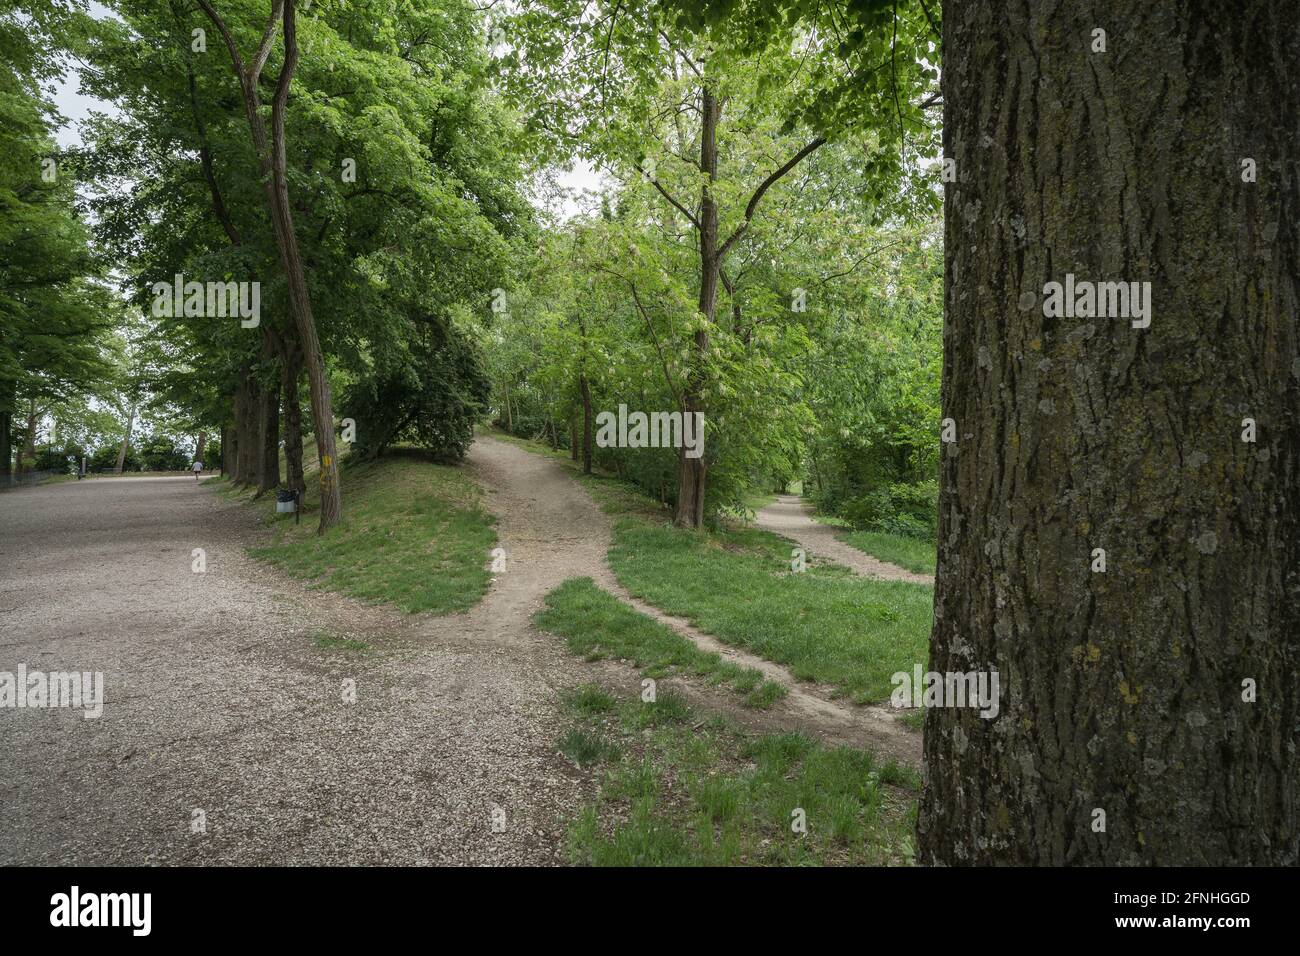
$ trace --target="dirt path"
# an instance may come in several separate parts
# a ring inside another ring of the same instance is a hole
[[[850,568],[861,575],[890,580],[899,580],[934,585],[933,575],[915,573],[896,565],[882,561],[855,548],[838,539],[834,527],[816,522],[812,517],[812,509],[797,495],[779,495],[776,502],[760,510],[754,520],[757,526],[794,540],[811,555],[817,555]]]
[[[678,678],[668,682],[698,705],[726,712],[756,730],[799,729],[825,739],[865,746],[918,764],[920,741],[885,714],[827,699],[780,668],[717,641],[625,594],[605,564],[611,524],[561,464],[485,437],[472,447],[467,467],[486,490],[508,564],[480,604],[466,613],[442,618],[410,617],[304,587],[246,557],[244,548],[259,539],[256,512],[229,503],[187,478],[104,479],[24,489],[0,494],[0,671],[102,671],[105,682],[104,713],[96,720],[69,709],[0,709],[0,747],[8,771],[0,777],[0,864],[421,864],[541,864],[562,862],[566,821],[595,790],[595,774],[579,772],[553,748],[568,724],[555,703],[561,690],[592,678],[630,690],[639,687],[640,673],[621,662],[584,663],[529,621],[547,592],[568,578],[585,575],[706,647],[785,682],[792,694],[765,713],[746,710],[725,692]],[[364,653],[323,649],[313,638],[323,633],[365,641]],[[195,548],[205,550],[206,572],[192,571]],[[505,831],[493,832],[493,813],[504,812]]]
[[[551,589],[571,577],[587,576],[619,599],[677,631],[700,646],[742,666],[753,667],[787,687],[788,696],[765,713],[742,708],[723,691],[679,679],[669,684],[697,704],[715,711],[723,710],[741,723],[762,731],[799,729],[821,739],[867,747],[915,766],[920,764],[920,737],[909,731],[886,708],[860,707],[833,699],[807,684],[796,681],[787,668],[733,647],[632,596],[619,583],[605,560],[611,537],[610,522],[561,464],[504,442],[482,436],[470,454],[471,473],[489,492],[489,505],[499,516],[498,530],[507,547],[507,574],[500,577],[485,600],[466,615],[480,632],[511,645],[520,639],[551,644],[559,640],[547,635],[538,636],[529,621]]]

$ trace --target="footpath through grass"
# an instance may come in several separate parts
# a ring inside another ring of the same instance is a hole
[[[415,456],[401,456],[345,467],[341,478],[344,491],[342,522],[323,536],[318,536],[315,495],[309,498],[300,524],[294,525],[292,515],[277,515],[271,543],[251,549],[251,554],[307,582],[309,587],[335,591],[369,603],[389,603],[407,612],[453,613],[476,605],[490,584],[490,553],[495,544],[494,518],[480,507],[480,489],[457,468],[433,463]],[[256,504],[273,512],[274,495],[265,495]],[[251,499],[251,493],[226,491],[239,500]]]
[[[703,650],[665,625],[626,605],[584,577],[569,580],[548,594],[543,608],[533,618],[539,627],[566,638],[570,651],[590,661],[605,658],[630,659],[647,677],[658,679],[679,672],[701,677],[711,684],[724,684],[743,696],[747,706],[765,708],[788,693],[782,684],[765,679],[760,671],[723,660],[718,654]]]
[[[701,534],[629,518],[618,521],[608,561],[622,583],[635,595],[721,639],[789,667],[795,677],[828,685],[859,703],[886,699],[892,690],[891,675],[927,661],[933,598],[932,588],[922,584],[864,579],[838,567],[810,566],[802,574],[791,571],[790,545],[775,535],[752,528]]]
[[[880,532],[845,530],[838,535],[845,543],[869,555],[916,573],[933,575],[936,571],[937,549],[934,541]]]
[[[710,532],[695,532],[672,528],[665,506],[615,478],[583,475],[575,468],[575,474],[605,512],[615,517],[609,562],[620,582],[634,595],[726,642],[788,667],[796,678],[816,681],[861,703],[887,700],[893,688],[890,678],[899,671],[910,673],[916,663],[926,664],[933,609],[933,588],[924,584],[866,579],[838,566],[812,565],[798,574],[791,569],[792,543],[772,533],[743,525]],[[562,459],[561,455],[523,439],[504,437],[516,445]]]
[[[937,546],[936,541],[883,532],[854,530],[842,519],[817,513],[813,519],[818,523],[834,527],[838,538],[845,543],[869,555],[916,573],[933,575],[936,571],[937,561]]]
[[[573,725],[556,746],[578,765],[601,767],[600,796],[577,813],[570,830],[569,850],[573,863],[598,866],[837,865],[899,864],[912,862],[915,799],[921,785],[916,773],[893,763],[878,764],[868,753],[846,747],[828,748],[797,734],[747,736],[722,718],[703,718],[676,696],[662,692],[654,702],[615,698],[596,685],[582,685],[565,698]]]

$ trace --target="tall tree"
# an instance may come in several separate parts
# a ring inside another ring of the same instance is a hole
[[[1030,4],[949,2],[943,3],[944,144],[957,176],[947,190],[944,414],[956,427],[942,454],[938,575],[930,667],[939,672],[997,668],[1002,688],[1001,712],[992,721],[967,708],[931,708],[925,725],[926,782],[919,821],[919,859],[930,864],[1296,864],[1300,859],[1300,174],[1300,34],[1284,5],[1259,0],[1228,5],[1089,0],[1044,13]],[[1087,306],[1086,282],[1149,283],[1148,313],[1111,316]],[[1046,299],[1070,274],[1080,293],[1063,315]]]
[[[265,183],[267,202],[288,287],[289,302],[307,371],[316,438],[320,488],[320,532],[324,532],[340,520],[341,509],[331,387],[317,331],[305,271],[294,226],[286,169],[285,110],[298,58],[295,0],[272,0],[270,16],[252,59],[245,65],[232,32],[208,0],[199,0],[200,5],[219,31],[228,50],[233,69],[241,89],[247,119]],[[284,34],[284,55],[273,95],[269,136],[261,110],[260,77],[271,53],[282,21]]]
[[[618,176],[630,171],[644,179],[666,205],[665,231],[688,233],[696,250],[693,327],[680,409],[685,415],[711,414],[710,397],[716,390],[717,311],[726,262],[742,248],[778,186],[830,140],[871,127],[900,142],[920,126],[918,96],[932,78],[919,64],[928,31],[914,4],[873,5],[849,27],[862,41],[851,59],[840,56],[848,41],[832,29],[795,34],[785,16],[773,17],[765,0],[727,5],[733,17],[680,9],[680,3],[631,7],[619,2],[586,3],[573,0],[533,0],[509,23],[519,51],[503,58],[505,82],[530,107],[531,121],[542,137],[578,150]],[[674,523],[695,529],[705,521],[707,477],[713,453],[693,457],[680,449]],[[841,109],[842,91],[851,85],[874,112]],[[893,180],[899,154],[880,164],[880,181]],[[760,18],[766,29],[753,31],[750,16]]]

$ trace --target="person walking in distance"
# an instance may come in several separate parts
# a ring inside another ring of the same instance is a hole
[[[200,474],[203,470],[203,464],[201,460],[195,460],[192,466],[192,468],[197,482],[200,478]]]

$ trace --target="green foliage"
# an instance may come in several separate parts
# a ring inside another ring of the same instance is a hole
[[[931,481],[916,484],[894,483],[876,487],[873,491],[845,501],[840,513],[855,529],[881,532],[910,537],[933,539],[937,531],[938,481]]]
[[[524,299],[536,310],[516,323],[538,329],[536,350],[511,350],[495,378],[505,426],[518,433],[549,434],[554,445],[577,441],[578,397],[585,381],[596,410],[674,411],[691,404],[706,413],[706,513],[743,509],[753,486],[769,487],[799,476],[817,405],[809,400],[821,347],[837,327],[861,322],[870,293],[850,280],[865,258],[858,247],[937,209],[937,195],[919,161],[939,145],[920,101],[938,75],[925,62],[937,52],[923,11],[911,3],[841,12],[852,33],[836,45],[833,31],[802,28],[803,8],[778,17],[764,3],[736,3],[730,16],[696,16],[678,6],[536,0],[504,21],[512,45],[496,64],[504,88],[525,114],[527,129],[548,157],[575,151],[605,171],[613,182],[601,215],[558,230]],[[596,462],[668,502],[676,495],[679,463],[672,450],[603,451]],[[702,113],[705,102],[720,103],[716,133],[717,170],[705,167]],[[716,262],[704,261],[705,209],[717,209]],[[718,263],[722,290],[716,309],[699,297]],[[760,32],[747,21],[751,12],[765,24]],[[814,310],[805,314],[802,298],[813,298]],[[574,437],[561,439],[557,418]],[[554,279],[567,266],[568,283]]]
[[[321,340],[337,389],[351,393],[370,423],[358,431],[379,446],[402,440],[426,441],[437,453],[462,453],[484,395],[476,364],[451,327],[485,306],[491,289],[508,284],[515,259],[531,233],[531,211],[516,187],[523,173],[507,115],[485,85],[487,61],[481,15],[465,0],[406,0],[400,5],[322,1],[298,9],[299,60],[286,109],[287,164],[295,225]],[[117,102],[123,115],[91,123],[91,146],[79,159],[88,176],[100,244],[121,263],[125,289],[136,304],[148,308],[151,284],[182,272],[188,280],[261,282],[262,323],[255,331],[221,319],[162,319],[150,323],[140,384],[145,403],[175,419],[185,432],[216,428],[231,418],[230,397],[243,376],[274,384],[282,361],[278,347],[297,347],[279,257],[267,213],[262,180],[227,53],[213,25],[194,4],[112,0],[118,20],[97,21],[89,47],[88,92]],[[216,5],[246,56],[261,35],[268,7],[262,0],[226,0]],[[277,39],[263,81],[278,75],[284,50]],[[400,397],[402,409],[386,417],[375,402]],[[206,30],[207,52],[192,50],[192,30]]]
[[[113,444],[100,446],[90,457],[88,465],[88,471],[97,473],[113,470],[116,466],[120,449],[119,445]],[[124,462],[123,471],[143,471],[145,466],[144,460],[134,448],[130,448]]]
[[[817,424],[810,436],[805,486],[823,513],[844,515],[856,526],[907,534],[933,534],[935,511],[933,483],[937,477],[940,373],[942,362],[942,276],[936,223],[896,229],[881,237],[881,254],[840,290],[850,309],[830,323],[807,358],[806,374],[812,385],[808,396]]]
[[[92,255],[87,230],[76,207],[75,165],[59,153],[52,135],[54,112],[41,87],[58,73],[59,51],[79,46],[87,26],[83,4],[58,4],[45,1],[18,4],[0,1],[0,428],[8,432],[10,417],[22,414],[31,422],[22,436],[59,405],[85,393],[105,394],[114,377],[112,328],[120,307],[100,280],[104,268]],[[0,462],[0,471],[9,471],[9,461]]]
[[[344,406],[344,413],[356,421],[357,441],[354,450],[364,456],[375,456],[396,443],[413,444],[446,458],[461,459],[473,439],[474,423],[486,412],[490,388],[477,348],[462,332],[450,325],[430,321],[414,327],[418,338],[408,341],[406,352],[390,366],[375,370],[351,385]]]
[[[171,438],[160,435],[147,436],[140,445],[139,454],[147,471],[184,471],[191,465],[191,458],[186,451],[177,447]]]

